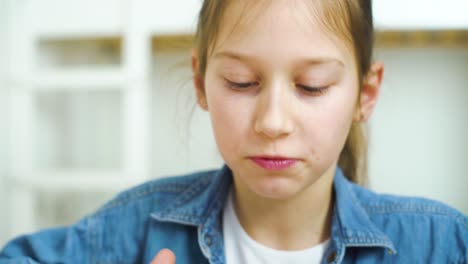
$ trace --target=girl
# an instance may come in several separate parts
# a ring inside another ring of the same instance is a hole
[[[468,220],[466,216],[442,204],[422,199],[379,195],[358,186],[365,183],[365,160],[366,146],[361,124],[370,117],[378,97],[383,73],[383,64],[372,61],[373,29],[370,0],[319,0],[231,1],[205,0],[200,14],[192,63],[195,87],[199,105],[210,114],[216,142],[226,165],[219,170],[201,172],[153,181],[124,192],[93,214],[71,227],[49,230],[18,238],[6,245],[0,254],[0,263],[164,263],[195,263],[466,263],[468,255]]]

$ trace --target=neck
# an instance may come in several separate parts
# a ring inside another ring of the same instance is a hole
[[[327,240],[330,236],[332,210],[333,206],[333,178],[335,171],[335,167],[333,167],[308,187],[292,197],[280,200],[262,197],[253,192],[234,177],[234,192],[233,201],[235,210],[240,223],[249,236],[258,242],[271,248],[282,250],[299,250],[309,248],[319,244]]]

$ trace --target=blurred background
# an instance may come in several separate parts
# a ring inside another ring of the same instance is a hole
[[[201,0],[0,0],[0,247],[13,236],[51,226],[72,224],[85,215],[92,212],[118,192],[146,180],[198,170],[221,167],[222,163],[215,146],[207,114],[194,107],[195,102],[189,65],[190,45]],[[378,192],[427,197],[442,201],[468,214],[468,15],[468,0],[429,1],[425,0],[374,0],[374,12],[377,30],[375,58],[385,62],[386,72],[380,101],[370,123],[370,187]]]

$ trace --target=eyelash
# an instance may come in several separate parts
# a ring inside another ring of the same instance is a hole
[[[233,82],[229,80],[225,79],[226,82],[228,87],[235,90],[244,90],[250,87],[254,86],[258,84],[257,82],[251,82],[241,83]],[[325,86],[323,87],[312,87],[304,85],[298,84],[297,86],[302,89],[305,93],[316,95],[320,95],[324,93],[324,92],[329,88]]]
[[[319,95],[323,94],[328,88],[327,86],[321,87],[311,87],[304,85],[296,85],[299,87],[305,91],[305,92],[314,94]]]
[[[256,82],[251,82],[241,83],[233,82],[229,80],[225,79],[226,82],[229,88],[234,89],[241,90],[246,89],[257,84]]]

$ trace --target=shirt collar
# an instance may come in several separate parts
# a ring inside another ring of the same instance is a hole
[[[214,218],[219,215],[223,207],[232,183],[232,176],[231,171],[225,164],[221,169],[202,176],[197,179],[184,191],[179,194],[171,202],[159,207],[157,211],[151,213],[151,217],[161,221],[172,222],[196,226],[200,226],[206,223],[210,217]]]
[[[369,247],[367,246],[383,247],[395,252],[396,252],[393,244],[389,237],[378,228],[371,220],[367,212],[356,195],[355,190],[359,187],[349,181],[344,175],[341,169],[337,167],[334,179],[335,201],[335,209],[332,226],[332,237],[339,237],[346,246],[347,247]]]
[[[160,221],[164,221],[196,226],[201,226],[213,221],[220,216],[232,183],[232,172],[225,164],[221,169],[210,175],[205,175],[196,180],[186,190],[182,192],[171,202],[166,204],[161,208],[150,215]],[[389,237],[385,234],[371,221],[369,216],[355,194],[355,186],[345,178],[341,169],[337,167],[334,178],[335,204],[334,214],[332,222],[332,242],[343,244],[347,247],[382,247],[395,251],[393,244]]]

